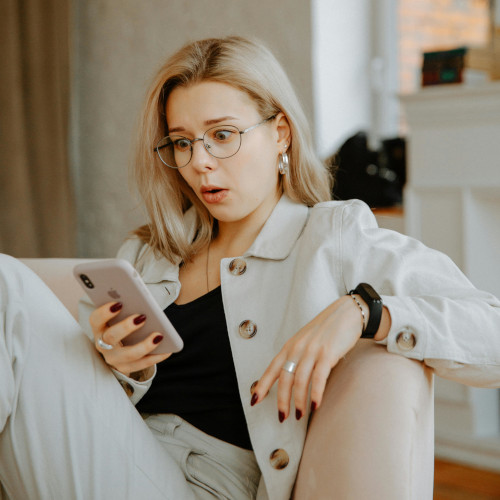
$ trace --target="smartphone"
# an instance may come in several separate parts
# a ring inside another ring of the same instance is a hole
[[[150,293],[138,272],[128,261],[121,259],[106,259],[106,260],[84,263],[75,266],[73,272],[75,277],[92,301],[97,307],[112,301],[121,302],[123,306],[119,314],[109,322],[111,326],[133,314],[144,314],[147,318],[141,327],[122,340],[123,345],[133,345],[144,339],[153,332],[163,333],[163,339],[151,353],[155,354],[179,352],[183,347],[183,341],[161,308]]]

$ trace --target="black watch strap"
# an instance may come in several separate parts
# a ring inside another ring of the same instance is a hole
[[[381,320],[383,307],[383,303],[381,298],[371,285],[364,283],[360,283],[355,289],[350,292],[352,294],[358,294],[367,303],[369,310],[369,318],[366,327],[362,333],[361,338],[368,338],[373,339],[379,328]]]

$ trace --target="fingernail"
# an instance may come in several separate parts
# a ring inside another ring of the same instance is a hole
[[[317,407],[317,403],[314,401],[312,401],[311,404],[311,412],[315,411]]]
[[[133,321],[134,324],[137,325],[141,324],[142,323],[146,320],[146,316],[143,314],[139,315],[141,316],[136,317]]]
[[[163,335],[158,335],[153,339],[153,343],[156,344],[160,343],[163,338]]]
[[[258,396],[255,392],[252,396],[250,404],[252,405],[250,406],[254,406],[257,401],[258,397]]]
[[[302,411],[298,409],[297,408],[295,413],[296,415],[296,419],[299,420],[301,419],[302,415]]]
[[[123,305],[121,302],[118,302],[110,306],[110,310],[113,314],[114,313],[122,309]]]
[[[281,411],[280,410],[278,415],[280,423],[281,423],[285,420],[285,416],[284,412]]]

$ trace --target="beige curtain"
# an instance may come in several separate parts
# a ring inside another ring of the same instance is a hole
[[[18,257],[62,257],[75,255],[75,225],[74,202],[70,179],[68,151],[69,97],[70,72],[69,67],[69,42],[70,0],[3,0],[0,15],[0,50],[3,56],[0,62],[0,251]]]

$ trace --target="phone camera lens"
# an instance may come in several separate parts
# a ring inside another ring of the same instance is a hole
[[[91,289],[94,288],[94,285],[88,277],[87,275],[81,273],[80,278],[87,288]]]

